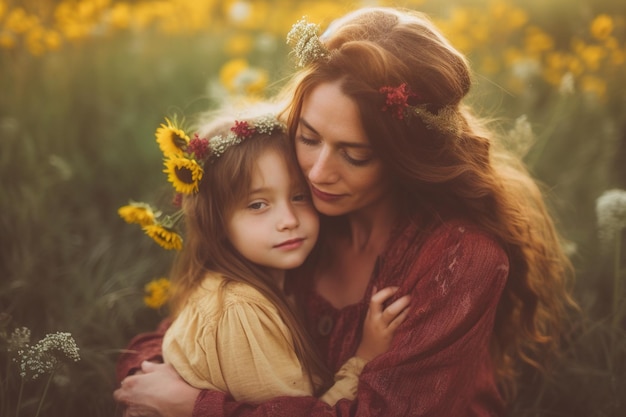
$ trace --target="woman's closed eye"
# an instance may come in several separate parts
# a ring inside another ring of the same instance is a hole
[[[344,149],[341,152],[343,157],[346,161],[352,165],[357,166],[364,166],[371,162],[373,160],[372,156],[361,156],[351,155],[351,154],[348,150]]]
[[[314,146],[318,144],[319,144],[319,140],[314,139],[312,138],[306,137],[302,135],[298,135],[298,140],[303,144],[307,146]]]

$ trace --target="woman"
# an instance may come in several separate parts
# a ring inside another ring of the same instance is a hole
[[[299,22],[290,35],[303,68],[290,86],[289,125],[298,160],[311,189],[315,207],[322,215],[321,250],[293,290],[302,305],[308,328],[332,371],[354,353],[372,287],[399,286],[398,296],[409,294],[413,298],[410,314],[396,332],[390,350],[367,364],[360,377],[356,401],[341,400],[332,408],[311,397],[277,398],[254,407],[232,401],[222,393],[189,390],[163,365],[145,364],[146,375],[128,377],[114,396],[120,401],[153,406],[163,415],[226,416],[296,415],[439,416],[504,416],[507,402],[513,397],[520,368],[529,365],[543,370],[545,359],[557,351],[567,309],[574,304],[566,288],[570,267],[538,188],[520,163],[504,153],[461,101],[472,85],[468,64],[423,14],[382,7],[355,10],[332,24],[320,42],[305,22]],[[136,339],[134,345],[146,357],[151,339]],[[174,388],[181,407],[176,409],[172,394],[156,398]],[[123,375],[136,359],[128,359],[119,369]]]

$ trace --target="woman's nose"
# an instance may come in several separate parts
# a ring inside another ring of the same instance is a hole
[[[308,179],[313,183],[318,184],[335,182],[337,176],[334,170],[331,157],[330,149],[324,147],[316,156],[308,173]]]

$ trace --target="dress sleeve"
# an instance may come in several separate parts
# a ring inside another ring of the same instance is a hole
[[[501,246],[488,236],[459,227],[449,227],[431,235],[418,252],[408,249],[397,258],[403,266],[392,270],[402,272],[400,293],[411,293],[412,303],[409,316],[396,331],[390,350],[367,364],[361,374],[355,401],[339,400],[333,407],[314,397],[287,398],[279,397],[255,406],[232,401],[229,396],[219,392],[202,391],[195,404],[193,417],[240,416],[244,417],[309,415],[314,416],[424,416],[451,417],[471,415],[476,416],[495,416],[504,414],[502,401],[495,385],[489,350],[497,305],[508,274],[508,259]]]
[[[341,399],[345,399],[352,400],[356,398],[359,377],[364,367],[368,362],[364,359],[354,356],[344,363],[334,377],[334,385],[329,388],[320,398],[320,400],[332,406],[333,406]]]
[[[220,369],[228,391],[238,401],[262,402],[277,396],[300,396],[311,395],[313,390],[307,374],[296,355],[290,331],[280,317],[276,310],[262,304],[246,303],[236,303],[226,309],[217,326],[216,341],[216,351]]]
[[[162,341],[165,333],[171,322],[170,318],[162,320],[155,331],[142,333],[134,337],[120,355],[116,364],[116,376],[118,384],[127,376],[133,374],[141,368],[141,364],[144,360],[158,362],[163,362],[162,351]]]

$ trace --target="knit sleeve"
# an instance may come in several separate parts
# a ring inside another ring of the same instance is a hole
[[[399,294],[412,294],[411,313],[397,330],[390,350],[367,364],[361,373],[355,401],[340,400],[332,407],[320,400],[310,397],[293,398],[279,397],[256,406],[235,402],[222,392],[202,391],[195,404],[194,417],[240,416],[244,417],[308,415],[313,416],[431,416],[442,417],[503,415],[503,405],[494,380],[494,373],[489,351],[497,305],[508,274],[508,259],[502,247],[492,238],[482,233],[457,225],[443,227],[434,232],[417,249],[409,245],[383,263],[379,276],[393,272],[403,274],[397,278],[401,287]]]
[[[116,379],[119,384],[126,376],[131,375],[141,368],[141,364],[144,360],[158,362],[163,362],[162,353],[162,342],[165,332],[171,323],[171,319],[167,318],[162,321],[154,331],[137,334],[122,352],[119,357],[116,364]]]

